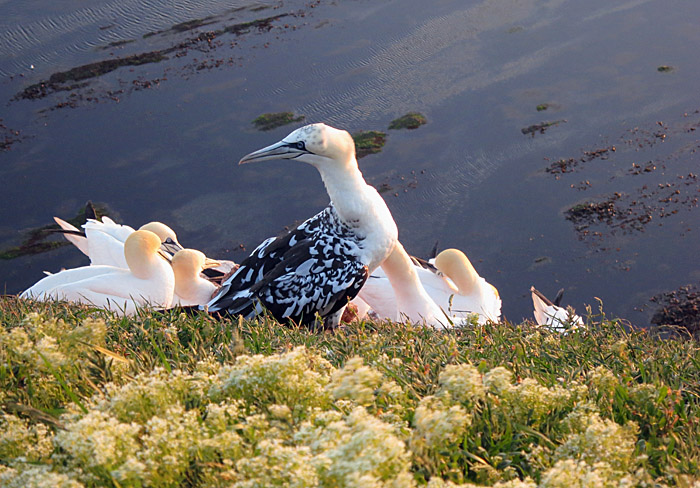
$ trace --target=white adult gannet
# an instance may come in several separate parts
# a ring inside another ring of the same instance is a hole
[[[72,243],[90,259],[92,265],[107,265],[128,268],[124,255],[124,241],[136,230],[127,225],[118,224],[108,217],[103,216],[101,221],[96,219],[88,219],[83,226],[83,232],[71,224],[57,217],[53,217],[57,224],[65,231],[64,237]],[[161,244],[171,241],[175,244],[173,249],[168,249],[171,255],[183,248],[178,242],[175,232],[165,224],[158,222],[151,222],[142,226],[139,230],[148,230],[156,234],[161,240]]]
[[[117,224],[107,216],[103,216],[101,221],[96,219],[88,219],[83,226],[84,232],[67,222],[57,217],[53,217],[56,222],[64,231],[64,237],[72,243],[88,257],[93,265],[107,265],[128,268],[124,257],[124,242],[129,235],[135,231],[129,225]],[[159,236],[164,257],[170,260],[177,252],[184,249],[178,240],[175,231],[162,222],[154,221],[143,225],[138,230],[148,230]],[[223,260],[213,260],[205,257],[206,261],[204,274],[213,281],[219,281],[237,265],[233,261]]]
[[[559,306],[563,293],[563,289],[559,291],[553,303],[533,286],[530,287],[534,308],[534,316],[538,325],[546,326],[554,330],[561,332],[585,326],[581,317],[575,314],[575,310],[570,307],[564,308]]]
[[[422,323],[440,328],[448,327],[450,322],[445,314],[426,291],[419,277],[419,268],[415,266],[401,243],[397,241],[393,251],[382,263],[380,268],[389,284],[391,299],[387,302],[377,298],[372,293],[373,289],[366,290],[370,282],[374,282],[371,275],[368,282],[359,292],[358,297],[366,302],[380,317],[398,321],[406,320],[416,323]]]
[[[173,300],[174,284],[174,274],[169,262],[159,255],[161,243],[160,238],[152,232],[145,230],[138,230],[129,235],[124,244],[123,250],[128,269],[105,265],[93,265],[61,271],[44,278],[21,294],[20,298],[31,298],[42,301],[57,299],[93,305],[129,315],[134,314],[137,308],[148,305],[161,308],[168,308]]]
[[[203,305],[210,301],[218,286],[208,280],[201,277],[200,275],[204,269],[216,267],[219,263],[209,259],[200,251],[191,249],[184,249],[177,252],[173,257],[171,263],[175,280],[173,301],[171,306],[186,306]]]
[[[266,309],[279,321],[292,321],[305,325],[315,324],[317,315],[323,319],[326,327],[337,326],[347,303],[357,294],[369,275],[392,251],[397,240],[397,227],[385,202],[376,190],[366,183],[357,165],[354,141],[348,132],[319,123],[299,128],[277,143],[244,156],[239,164],[276,159],[293,159],[311,164],[319,171],[331,200],[329,206],[284,235],[267,239],[258,246],[231,277],[224,281],[219,292],[205,308],[212,312],[239,314],[246,318],[251,318]]]
[[[446,325],[445,314],[453,324],[463,324],[476,314],[478,323],[482,324],[488,321],[498,321],[501,314],[501,302],[497,289],[480,277],[464,253],[456,249],[443,250],[431,263],[412,257],[412,265],[425,291],[443,313],[439,321]],[[401,315],[403,306],[397,299],[397,285],[390,281],[383,263],[380,268],[371,274],[367,282],[358,295],[379,317],[393,319],[397,312]],[[363,310],[362,304],[358,302],[358,309]]]

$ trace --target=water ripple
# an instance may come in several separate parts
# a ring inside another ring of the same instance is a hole
[[[0,21],[0,75],[7,76],[27,72],[31,64],[36,65],[36,70],[54,71],[57,65],[76,65],[75,54],[90,52],[99,46],[105,46],[110,43],[138,38],[150,32],[165,29],[185,21],[215,15],[241,7],[273,5],[273,1],[262,2],[217,0],[188,0],[174,4],[168,0],[113,0],[63,13],[50,14],[35,20],[18,23]],[[14,3],[3,5],[3,9],[7,9],[6,18],[18,17],[12,10]],[[22,18],[32,17],[30,12],[23,12]],[[15,9],[28,9],[19,2]]]

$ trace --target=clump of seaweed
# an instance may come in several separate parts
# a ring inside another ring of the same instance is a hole
[[[537,132],[543,134],[548,128],[567,122],[564,118],[560,120],[543,122],[536,124],[531,125],[527,127],[521,129],[521,132],[525,135],[531,134],[534,137]]]
[[[23,138],[20,135],[20,131],[13,129],[9,128],[2,123],[4,121],[0,118],[0,151],[9,150],[14,143],[19,141]]]
[[[680,286],[677,290],[669,292],[662,293],[651,298],[650,301],[660,304],[661,308],[655,312],[651,319],[651,323],[658,326],[666,326],[671,325],[681,327],[685,329],[691,334],[700,335],[700,289],[696,286],[692,285]]]
[[[23,256],[40,254],[70,244],[65,239],[57,240],[47,240],[52,236],[61,228],[56,224],[49,224],[26,231],[23,241],[18,246],[14,246],[0,250],[0,259],[7,260],[14,259]],[[103,216],[108,214],[106,206],[102,205],[93,206],[91,202],[84,205],[73,218],[66,220],[71,224],[79,228],[85,222],[87,218],[92,218],[93,212]]]
[[[354,134],[352,136],[355,142],[356,152],[356,156],[358,159],[368,155],[380,152],[386,141],[386,134],[383,132],[369,130],[371,131],[361,131]]]
[[[393,120],[390,124],[388,128],[391,130],[406,129],[416,129],[422,125],[426,124],[427,120],[425,116],[417,112],[409,112],[403,116]]]
[[[543,104],[539,104],[535,107],[538,112],[547,110],[550,106],[548,103],[541,103]]]
[[[303,115],[295,116],[294,112],[279,112],[277,113],[266,113],[259,116],[252,121],[252,123],[258,130],[267,131],[286,125],[304,120],[305,116]]]
[[[29,86],[14,96],[13,100],[30,99],[41,99],[52,93],[62,91],[71,91],[86,87],[90,79],[98,77],[126,66],[138,66],[146,64],[159,62],[169,59],[168,55],[174,52],[176,57],[180,56],[182,51],[199,46],[203,44],[209,48],[213,46],[212,40],[224,34],[242,35],[253,29],[268,31],[272,28],[272,22],[290,14],[285,13],[270,17],[226,26],[218,30],[204,32],[164,49],[141,53],[120,58],[104,60],[76,67],[69,70],[52,74],[48,80],[44,80]],[[202,19],[178,24],[170,29],[176,32],[184,31],[210,23],[209,19]],[[157,32],[150,35],[161,34]],[[74,106],[70,104],[63,106]]]

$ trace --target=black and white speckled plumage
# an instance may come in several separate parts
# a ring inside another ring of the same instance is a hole
[[[236,273],[224,282],[220,291],[207,306],[210,312],[238,314],[249,319],[267,309],[278,321],[292,321],[306,325],[315,324],[319,315],[327,328],[336,326],[348,301],[356,295],[374,269],[390,255],[397,241],[398,230],[386,204],[375,188],[367,184],[357,165],[354,141],[348,132],[318,123],[298,128],[280,141],[244,156],[238,164],[244,164],[275,159],[295,160],[310,164],[318,170],[331,201],[329,207],[286,234],[265,241],[242,263]]]
[[[314,324],[317,314],[333,325],[349,300],[355,297],[367,279],[369,272],[368,267],[359,260],[364,237],[355,230],[340,220],[332,204],[325,209],[287,233],[275,238],[269,238],[259,245],[232,276],[223,283],[219,292],[208,305],[208,311],[230,314],[239,314],[246,318],[251,318],[261,313],[264,306],[278,321],[292,321],[304,325]]]

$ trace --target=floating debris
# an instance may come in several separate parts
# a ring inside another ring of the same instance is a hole
[[[545,111],[551,106],[547,103],[544,103],[542,104],[537,105],[536,109],[538,112]]]
[[[295,116],[293,112],[279,112],[277,113],[269,113],[263,114],[254,119],[252,123],[258,130],[267,131],[286,125],[304,120],[305,115]]]
[[[417,112],[410,112],[405,115],[396,119],[391,122],[388,128],[391,130],[406,129],[416,129],[422,125],[426,124],[427,120],[425,116]]]
[[[657,66],[657,71],[660,72],[665,73],[673,71],[675,69],[671,66],[666,65],[662,65],[658,67]]]
[[[48,80],[31,85],[16,95],[13,99],[37,99],[46,97],[49,93],[60,91],[68,91],[87,86],[87,83],[81,81],[98,77],[125,66],[136,66],[158,62],[169,58],[164,54],[170,50],[161,50],[138,54],[122,58],[111,59],[80,66],[64,72],[53,73]]]
[[[520,130],[525,135],[530,134],[534,137],[537,132],[544,134],[545,130],[553,126],[559,125],[559,124],[567,122],[564,118],[560,120],[546,122],[542,122],[538,124],[534,124]]]
[[[656,295],[649,300],[661,306],[661,308],[655,312],[651,319],[652,324],[659,326],[666,326],[671,325],[681,327],[687,330],[691,335],[700,335],[700,289],[694,285],[680,286],[677,290]]]
[[[616,151],[616,146],[607,146],[609,147],[595,149],[591,151],[583,151],[583,156],[579,158],[560,159],[551,163],[549,167],[545,169],[549,173],[557,175],[574,172],[576,168],[579,164],[589,162],[595,159],[607,160],[610,154],[610,153]]]
[[[74,68],[67,71],[54,73],[48,79],[32,85],[26,88],[14,96],[12,100],[31,99],[41,99],[54,92],[77,90],[88,86],[88,80],[101,76],[126,66],[137,66],[159,62],[169,59],[168,55],[175,52],[175,57],[181,57],[187,49],[194,48],[202,50],[207,50],[214,47],[213,41],[219,36],[226,34],[242,35],[255,28],[261,31],[269,31],[272,27],[272,22],[289,15],[285,13],[266,18],[227,26],[219,30],[204,32],[177,44],[164,49],[137,54],[121,58],[103,60]],[[182,23],[170,29],[186,30],[185,26],[189,23]],[[75,103],[69,103],[56,107],[75,106]],[[198,21],[192,21],[195,25]]]
[[[376,131],[363,131],[353,134],[352,136],[355,142],[356,150],[356,156],[358,159],[368,155],[380,152],[386,141],[386,135],[384,132]]]
[[[4,121],[0,118],[0,151],[9,150],[13,144],[17,142],[22,140],[22,136],[20,135],[20,131],[9,128],[2,123]]]
[[[196,29],[197,28],[212,24],[216,22],[216,20],[213,16],[209,16],[201,19],[194,19],[176,24],[168,29],[151,32],[147,33],[142,36],[145,39],[156,35],[168,33],[180,33]]]

